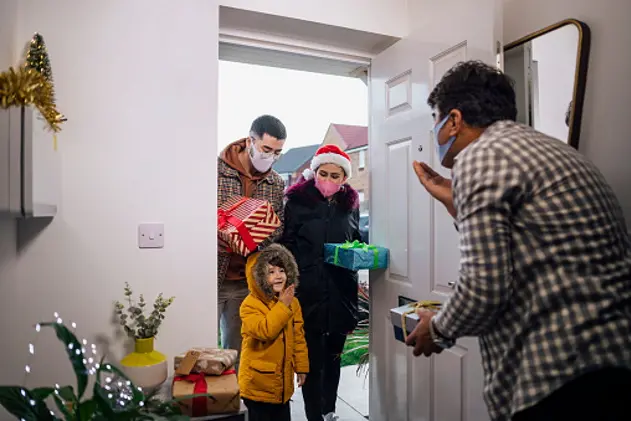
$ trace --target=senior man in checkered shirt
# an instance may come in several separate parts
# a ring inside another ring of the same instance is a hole
[[[431,93],[428,102],[434,111],[436,124],[434,131],[436,146],[442,165],[452,169],[452,181],[441,177],[424,163],[414,162],[414,169],[426,190],[445,205],[455,219],[460,238],[460,276],[452,296],[438,313],[420,312],[421,320],[408,340],[416,355],[437,353],[453,345],[456,339],[466,336],[479,336],[484,373],[484,396],[491,418],[496,421],[564,420],[631,421],[631,244],[621,208],[612,190],[598,169],[585,157],[564,143],[515,122],[517,111],[514,91],[510,79],[497,70],[479,62],[464,62],[451,69]]]

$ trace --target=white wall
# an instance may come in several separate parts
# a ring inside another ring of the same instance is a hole
[[[4,0],[0,2],[0,71],[6,69],[14,63],[12,63],[14,51],[14,39],[17,26],[17,19],[14,19],[17,15],[18,0]]]
[[[408,34],[408,23],[407,6],[408,0],[267,0],[219,0],[220,5],[264,13],[311,21],[319,23],[398,37],[402,37]]]
[[[536,38],[532,42],[532,59],[537,62],[538,109],[536,114],[538,118],[534,123],[534,128],[549,135],[564,141],[568,138],[569,129],[565,122],[566,113],[573,94],[575,78],[576,58],[578,48],[579,34],[578,28],[573,25],[568,25]]]
[[[631,106],[631,86],[628,82],[628,77],[631,73],[631,51],[628,47],[628,41],[631,37],[631,28],[627,21],[631,13],[631,3],[627,0],[608,0],[604,2],[595,2],[591,0],[506,0],[504,7],[504,41],[509,42],[548,25],[570,17],[576,18],[585,22],[590,26],[592,33],[592,40],[583,120],[579,150],[588,156],[599,167],[613,187],[624,209],[628,224],[631,224],[631,191],[628,186],[631,175],[631,168],[628,164],[628,160],[631,155],[631,144],[628,133],[628,117]]]
[[[112,338],[114,330],[111,319],[113,301],[121,298],[125,280],[151,300],[160,292],[177,296],[158,338],[157,348],[170,356],[194,345],[216,344],[216,154],[217,48],[218,8],[213,0],[189,0],[177,8],[170,0],[144,0],[72,1],[2,0],[0,11],[0,62],[4,70],[36,30],[43,34],[51,57],[59,108],[69,118],[58,140],[63,163],[61,209],[57,217],[24,250],[16,250],[17,231],[13,220],[0,220],[0,383],[20,383],[35,321],[52,318],[53,311],[59,311],[64,319],[77,321],[81,333],[92,341],[99,335]],[[73,382],[73,374],[51,332],[46,332],[38,342],[31,384]],[[165,222],[165,248],[161,250],[138,250],[137,246],[137,223]],[[122,355],[120,345],[113,343],[114,360]],[[12,23],[17,22],[17,43],[12,41]],[[54,347],[50,354],[43,352],[42,344]]]

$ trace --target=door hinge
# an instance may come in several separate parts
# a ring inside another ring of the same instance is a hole
[[[503,49],[502,45],[500,41],[496,41],[496,65],[499,70],[503,71]]]

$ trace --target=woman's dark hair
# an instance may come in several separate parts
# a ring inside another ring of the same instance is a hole
[[[460,111],[465,122],[472,127],[485,128],[498,121],[505,120],[516,120],[517,112],[515,92],[513,88],[513,81],[501,71],[480,61],[468,61],[457,64],[446,73],[430,94],[428,100],[428,105],[439,112],[439,118],[444,118],[451,110],[456,109]]]
[[[269,260],[268,264],[272,266],[278,267],[284,270],[285,271],[287,271],[287,268],[285,266],[285,262],[279,256],[275,256]]]

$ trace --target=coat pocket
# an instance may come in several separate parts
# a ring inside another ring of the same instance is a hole
[[[269,361],[259,360],[252,360],[250,364],[251,372],[251,382],[253,387],[261,391],[273,391],[280,387],[279,374],[277,371],[277,364]]]

